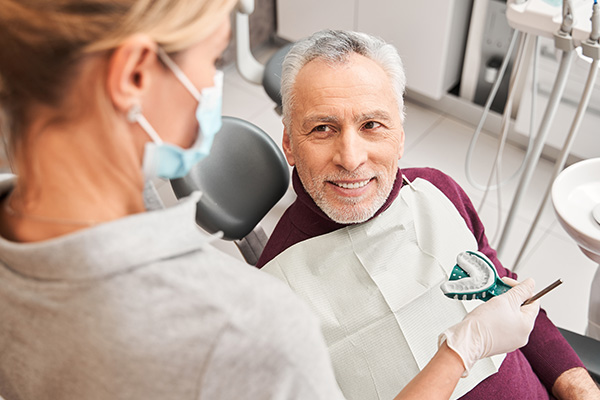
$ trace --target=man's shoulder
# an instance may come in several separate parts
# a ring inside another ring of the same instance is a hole
[[[428,167],[424,167],[422,168],[410,168],[402,169],[403,175],[410,181],[419,178],[426,180],[435,186],[455,204],[464,202],[468,197],[460,185],[449,175],[437,169]]]
[[[424,179],[428,181],[437,186],[437,184],[449,184],[451,183],[456,185],[456,182],[450,176],[438,169],[429,167],[417,167],[413,168],[404,168],[401,170],[403,175],[409,180],[411,181],[418,178]]]

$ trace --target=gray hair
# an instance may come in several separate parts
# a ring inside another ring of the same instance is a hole
[[[355,53],[368,58],[375,62],[384,70],[391,80],[395,93],[400,113],[401,121],[404,122],[404,103],[403,98],[406,79],[402,61],[395,47],[379,38],[363,33],[349,31],[331,30],[324,30],[316,33],[311,36],[296,43],[291,49],[283,61],[282,68],[281,90],[283,111],[283,121],[285,126],[289,128],[291,121],[291,110],[294,105],[295,96],[293,89],[298,73],[306,64],[315,59],[323,60],[331,64],[342,64],[346,62],[349,56]]]

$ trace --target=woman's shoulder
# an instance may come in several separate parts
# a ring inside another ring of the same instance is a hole
[[[285,329],[285,325],[305,324],[318,326],[316,318],[305,303],[291,291],[289,287],[270,275],[231,256],[209,246],[205,246],[202,250],[183,256],[178,260],[172,260],[171,267],[160,267],[155,273],[162,274],[177,287],[176,291],[183,296],[178,300],[195,303],[200,308],[209,308],[215,313],[220,313],[232,324],[243,330],[260,331],[266,329],[275,331]]]
[[[201,332],[207,325],[212,327],[213,343],[220,349],[238,349],[234,352],[227,351],[222,355],[226,359],[230,356],[235,358],[246,351],[258,358],[266,357],[263,363],[295,369],[304,369],[314,363],[311,359],[320,359],[318,365],[328,365],[328,355],[318,319],[302,299],[293,293],[289,287],[270,275],[216,250],[207,249],[203,254],[191,255],[184,269],[188,278],[176,278],[179,282],[178,293],[185,293],[187,300],[180,299],[196,306],[190,308],[190,318],[203,323],[195,325]]]

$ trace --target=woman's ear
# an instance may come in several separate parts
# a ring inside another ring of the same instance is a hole
[[[115,49],[109,60],[107,78],[107,87],[108,93],[116,109],[126,113],[132,106],[141,104],[141,99],[144,93],[148,88],[152,81],[153,74],[159,61],[156,55],[156,43],[148,36],[141,34],[137,34],[131,36]]]

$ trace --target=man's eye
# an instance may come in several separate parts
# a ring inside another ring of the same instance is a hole
[[[369,121],[363,125],[363,128],[367,130],[372,130],[382,126],[380,123],[373,121]]]
[[[326,125],[321,125],[314,127],[312,131],[315,132],[327,132],[331,131],[330,127]]]

